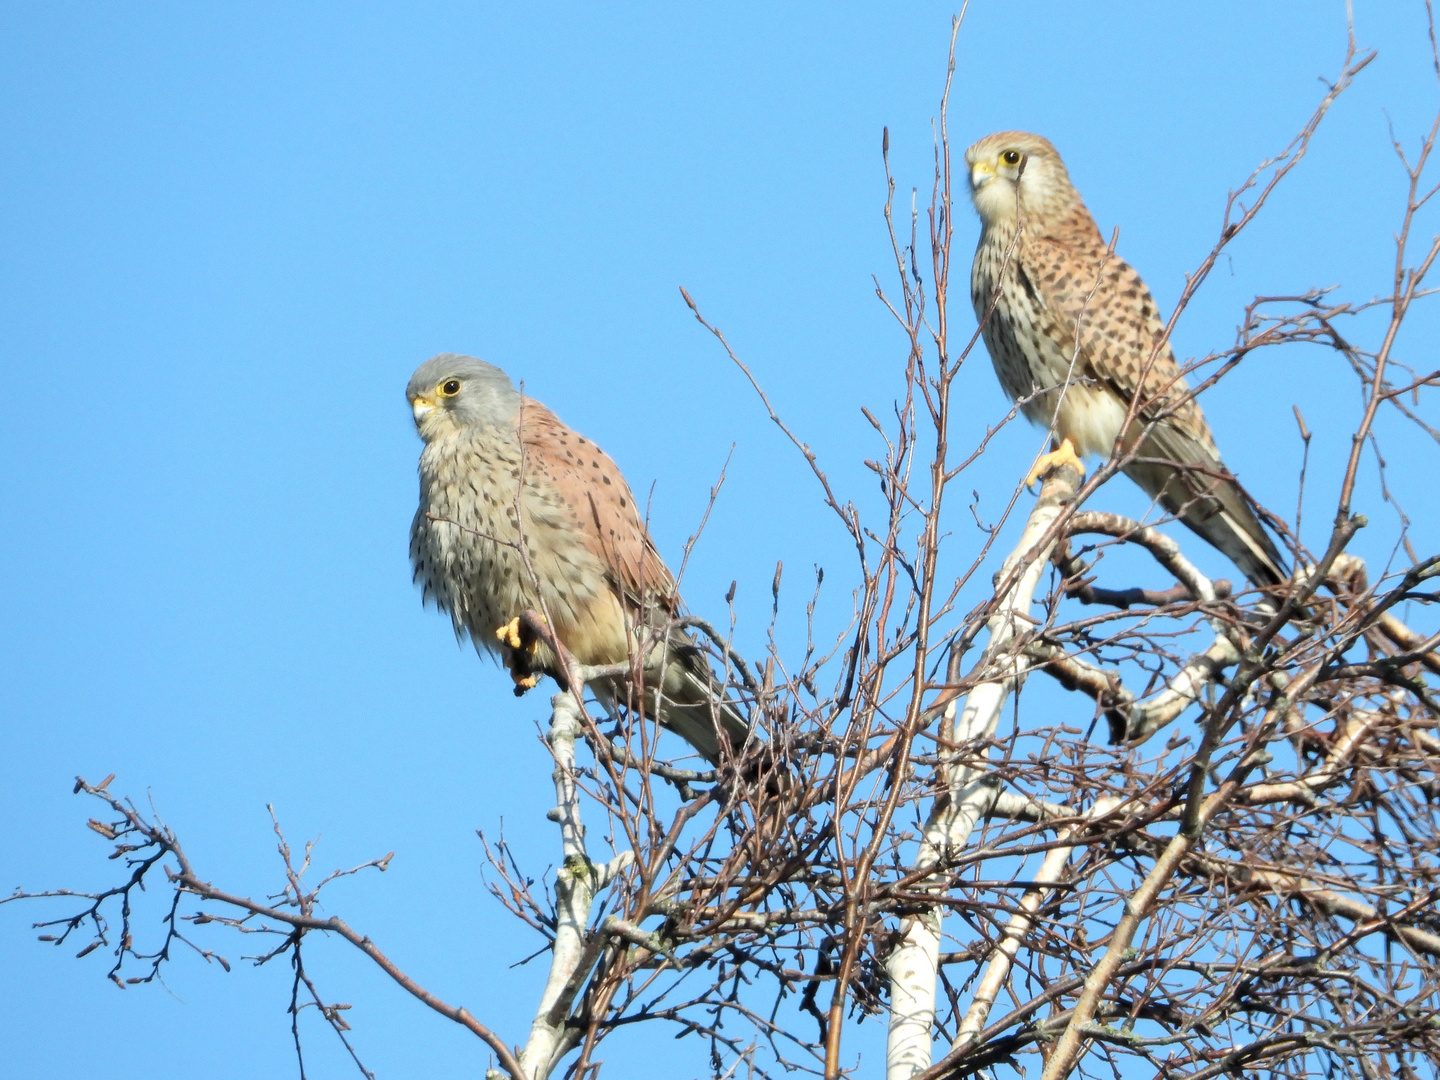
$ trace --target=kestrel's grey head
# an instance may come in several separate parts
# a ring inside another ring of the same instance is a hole
[[[1044,217],[1064,214],[1080,199],[1054,146],[1045,138],[1028,132],[1008,131],[989,135],[968,148],[965,155],[975,207],[986,226],[1014,220],[1018,213],[1035,214]]]
[[[477,358],[457,353],[441,353],[427,360],[413,373],[406,390],[406,396],[412,408],[418,432],[427,443],[462,430],[513,423],[521,403],[521,396],[504,370]]]

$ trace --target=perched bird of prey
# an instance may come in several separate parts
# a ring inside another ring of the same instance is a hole
[[[503,658],[520,692],[546,673],[566,684],[554,653],[542,640],[527,640],[517,618],[528,609],[541,614],[580,665],[611,665],[644,655],[647,711],[712,762],[719,761],[722,739],[735,751],[745,742],[748,727],[719,690],[703,654],[681,629],[662,630],[679,609],[675,583],[647,532],[631,492],[614,462],[589,440],[568,428],[545,406],[520,394],[503,370],[473,357],[445,352],[423,363],[412,376],[406,391],[424,447],[419,462],[420,502],[411,530],[410,557],[425,598],[450,615],[457,635]],[[590,687],[608,708],[628,699],[627,678],[599,679]]]
[[[1133,403],[1139,399],[1122,448],[1137,454],[1124,470],[1143,490],[1229,558],[1254,584],[1267,585],[1287,580],[1278,551],[1221,458],[1205,418],[1179,370],[1152,295],[1137,273],[1109,250],[1053,145],[1041,136],[1022,132],[1002,132],[982,138],[966,151],[973,200],[983,226],[972,269],[972,302],[1002,387],[1029,419],[1051,430],[1057,448],[1038,462],[1030,479],[1057,462],[1068,461],[1084,472],[1077,455],[1110,455]]]

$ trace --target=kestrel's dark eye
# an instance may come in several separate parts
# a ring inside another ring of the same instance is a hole
[[[452,396],[459,393],[461,386],[460,380],[452,379],[445,382],[441,387],[442,393],[448,396]]]
[[[1020,162],[1022,155],[1017,149],[1010,149],[1003,152],[1000,159],[1007,165],[1014,166]]]

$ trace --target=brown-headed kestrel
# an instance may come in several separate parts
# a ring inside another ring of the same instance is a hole
[[[1077,456],[1110,455],[1136,402],[1121,450],[1136,453],[1124,470],[1143,490],[1231,560],[1254,584],[1277,584],[1288,578],[1275,545],[1261,525],[1237,481],[1224,465],[1206,421],[1178,367],[1153,298],[1137,272],[1110,251],[1053,145],[1041,136],[1022,132],[1001,132],[979,140],[966,151],[973,200],[983,226],[972,269],[972,302],[1000,383],[1029,419],[1050,431],[1057,447],[1033,469],[1030,479],[1061,460],[1083,469]]]
[[[476,358],[447,352],[424,362],[412,376],[406,391],[424,447],[419,462],[420,502],[411,530],[410,558],[425,598],[451,616],[456,634],[501,657],[521,692],[545,673],[566,684],[556,656],[545,642],[524,634],[517,617],[529,609],[546,619],[560,642],[581,665],[613,665],[642,654],[648,712],[712,762],[719,761],[721,741],[738,751],[747,737],[747,726],[720,691],[704,655],[680,628],[666,628],[679,609],[675,583],[646,530],[632,494],[615,463],[591,441],[568,428],[545,406],[519,393],[503,370]],[[590,687],[608,710],[629,698],[628,678],[597,679]]]

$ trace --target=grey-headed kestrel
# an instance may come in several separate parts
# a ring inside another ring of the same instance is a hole
[[[983,226],[972,269],[972,302],[1001,385],[1029,419],[1051,431],[1056,450],[1039,460],[1029,479],[1062,460],[1084,471],[1078,456],[1112,454],[1133,401],[1139,398],[1121,450],[1137,454],[1123,470],[1148,494],[1225,555],[1256,585],[1276,584],[1288,579],[1276,546],[1261,525],[1237,481],[1222,462],[1206,420],[1180,372],[1151,293],[1134,269],[1110,252],[1053,145],[1038,135],[1014,131],[988,135],[966,150],[972,197]]]
[[[615,463],[591,441],[568,428],[545,406],[519,393],[503,370],[476,358],[447,352],[424,362],[412,376],[406,391],[424,447],[419,461],[420,503],[411,528],[410,556],[425,599],[451,616],[457,635],[502,658],[521,693],[546,673],[567,684],[554,653],[543,640],[525,640],[517,618],[528,609],[548,620],[561,644],[583,665],[614,665],[645,651],[646,710],[712,762],[719,761],[721,740],[738,751],[747,737],[748,727],[719,689],[704,655],[680,628],[664,629],[679,610],[675,582],[654,546],[627,485]],[[627,678],[597,679],[590,687],[608,710],[628,698]]]

